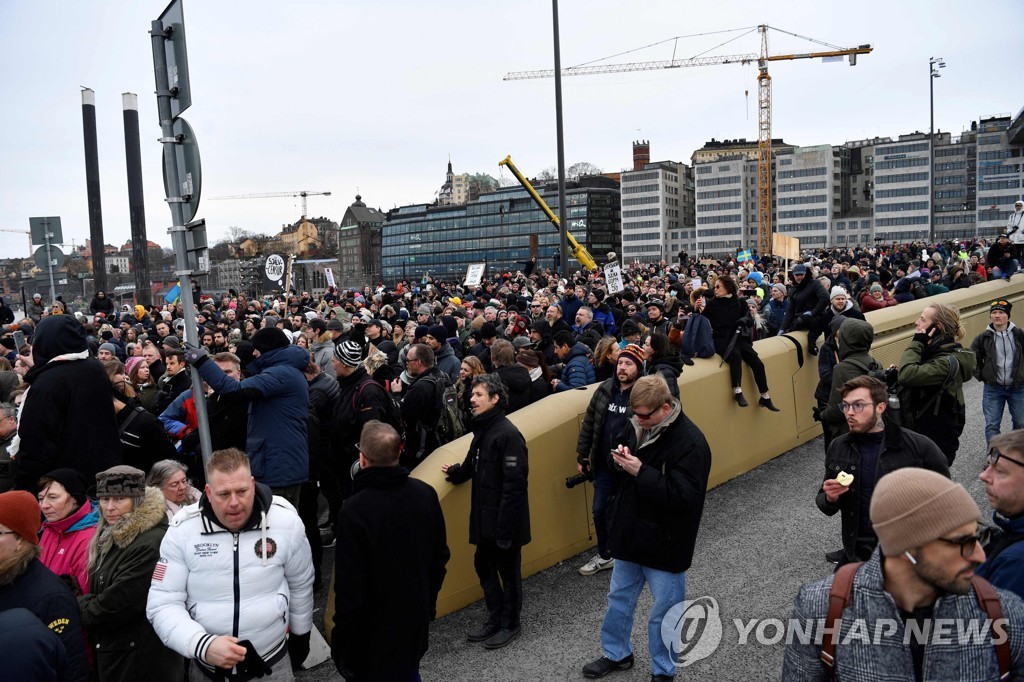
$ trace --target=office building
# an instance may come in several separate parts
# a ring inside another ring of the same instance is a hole
[[[620,173],[622,202],[622,259],[627,262],[676,261],[681,251],[691,252],[694,247],[694,184],[692,170],[687,164],[671,161],[650,162],[650,149],[648,140],[633,144],[634,169]]]

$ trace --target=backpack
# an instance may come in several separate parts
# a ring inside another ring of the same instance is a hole
[[[959,371],[959,361],[955,355],[950,355],[948,373],[939,390],[929,390],[930,396],[918,405],[917,396],[911,394],[915,389],[898,386],[897,393],[900,415],[891,415],[891,417],[900,417],[894,423],[912,428],[917,420],[927,414],[929,410],[933,410],[933,416],[937,417],[943,409],[946,417],[952,422],[958,425],[961,431],[964,425],[957,409],[955,397],[950,394],[948,390],[956,381]]]
[[[828,612],[824,624],[823,635],[819,657],[825,667],[827,680],[835,681],[835,653],[836,643],[839,639],[839,629],[843,611],[849,604],[855,574],[863,562],[844,564],[835,572],[829,598]],[[993,586],[985,579],[975,575],[970,579],[980,608],[985,612],[993,624],[1003,619],[1003,612],[998,594]],[[1000,679],[1008,679],[1011,671],[1011,653],[1009,636],[994,644],[1001,676]]]
[[[691,315],[684,330],[681,343],[681,353],[689,357],[710,358],[715,354],[711,325],[707,318],[702,315]]]
[[[927,289],[921,279],[922,278],[914,278],[911,283],[910,290],[916,299],[926,298],[928,296]]]
[[[360,383],[352,398],[352,414],[357,414],[358,410],[357,405],[363,393],[369,385],[373,384],[385,394],[386,413],[383,420],[397,430],[400,437],[404,437],[404,426],[399,406],[391,394],[383,389],[374,379],[369,377]]]
[[[456,388],[445,374],[429,375],[421,377],[418,381],[426,381],[434,386],[435,394],[438,403],[437,410],[437,417],[433,427],[427,426],[421,422],[420,433],[420,444],[416,459],[421,459],[426,448],[427,435],[433,434],[438,446],[443,445],[455,440],[465,434],[466,430],[458,400],[458,393]]]

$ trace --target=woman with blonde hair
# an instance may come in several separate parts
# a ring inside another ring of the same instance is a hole
[[[593,360],[595,371],[596,381],[601,382],[612,377],[615,373],[616,364],[620,348],[616,339],[612,336],[604,336],[598,342],[595,348]]]
[[[483,365],[480,359],[473,355],[468,355],[461,361],[459,377],[456,383],[456,388],[459,401],[459,406],[462,411],[464,422],[468,424],[472,414],[469,400],[472,394],[472,384],[475,377],[486,373]]]
[[[915,324],[915,334],[901,357],[898,378],[901,388],[901,421],[903,426],[932,439],[944,453],[951,467],[957,452],[966,417],[963,382],[972,377],[977,362],[974,353],[959,344],[967,334],[961,322],[958,308],[949,304],[935,303],[924,308]]]

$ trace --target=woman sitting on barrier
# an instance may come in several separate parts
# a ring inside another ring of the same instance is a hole
[[[738,288],[734,279],[726,274],[716,279],[713,290],[715,296],[708,302],[703,294],[695,302],[695,312],[704,316],[709,320],[716,352],[729,364],[735,402],[742,408],[749,405],[742,393],[742,362],[746,362],[753,372],[760,395],[758,405],[774,412],[779,411],[770,398],[764,366],[753,346],[751,335],[751,319],[745,302],[737,297]]]

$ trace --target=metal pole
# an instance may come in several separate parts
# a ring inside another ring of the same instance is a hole
[[[133,93],[123,93],[122,97],[130,219],[134,281],[136,290],[135,297],[136,302],[147,307],[152,304],[152,294],[148,260],[148,243],[146,231],[138,109],[138,97]]]
[[[558,13],[558,0],[552,0],[553,16],[554,70],[556,119],[556,134],[558,177],[558,208],[560,248],[559,276],[568,279],[569,269],[568,265],[569,253],[567,235],[565,181],[564,148],[562,106],[560,54],[559,26]]]
[[[935,188],[933,179],[934,177],[934,101],[933,94],[934,76],[933,72],[934,68],[934,63],[931,57],[929,63],[930,109],[929,146],[928,188],[929,196],[929,247],[934,243],[934,200]]]
[[[171,97],[164,44],[167,38],[161,20],[154,20],[151,24],[151,39],[155,71],[158,111],[161,130],[160,142],[164,145],[163,161],[168,193],[180,194],[180,185],[173,147],[165,146],[177,143],[173,130],[173,120],[171,112]],[[165,199],[169,204],[172,216],[171,234],[176,266],[175,274],[179,279],[185,324],[185,337],[187,342],[195,345],[199,343],[194,303],[192,297],[191,271],[188,265],[186,234],[181,196],[169,196]],[[212,454],[212,446],[207,409],[202,380],[195,367],[190,367],[192,387],[204,466],[208,463]]]

